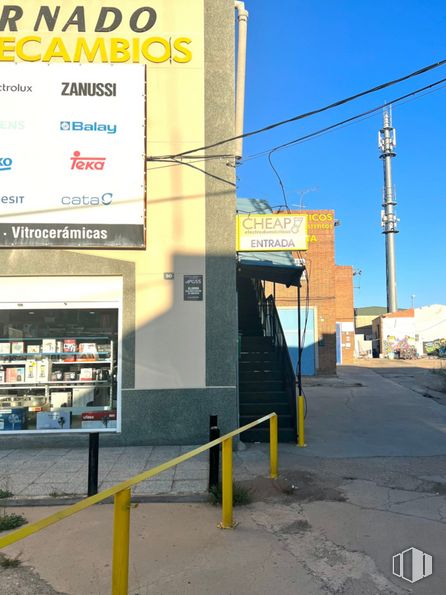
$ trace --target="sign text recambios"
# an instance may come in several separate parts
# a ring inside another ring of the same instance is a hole
[[[146,61],[153,63],[187,63],[192,60],[191,39],[185,36],[152,35],[151,32],[157,22],[157,13],[154,8],[147,6],[131,8],[122,2],[120,8],[115,6],[81,5],[68,7],[62,2],[58,5],[30,5],[35,3],[24,2],[20,5],[14,4],[3,5],[0,11],[0,62],[13,62],[19,60],[27,62],[49,62],[55,60],[65,62],[141,63]]]

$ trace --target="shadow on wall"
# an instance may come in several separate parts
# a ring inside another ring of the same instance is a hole
[[[236,383],[237,373],[237,335],[235,269],[235,255],[215,256],[205,261],[202,256],[177,254],[173,259],[170,270],[151,272],[133,279],[133,286],[129,287],[124,278],[123,326],[126,331],[122,337],[123,384],[122,389],[122,435],[110,434],[101,436],[101,445],[188,444],[204,443],[208,440],[209,416],[217,413],[222,433],[238,427],[238,409]],[[88,434],[20,435],[0,437],[0,449],[87,446]],[[126,300],[137,305],[137,310],[126,308]],[[147,321],[137,328],[135,321],[139,319]],[[164,273],[174,273],[174,278],[165,277]],[[92,257],[104,263],[106,259]],[[114,274],[107,269],[106,275]]]

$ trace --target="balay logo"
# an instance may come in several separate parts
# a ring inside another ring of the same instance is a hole
[[[98,2],[75,5],[71,2],[40,4],[23,0],[21,4],[5,4],[0,9],[0,62],[14,62],[18,60],[28,62],[50,62],[55,60],[65,62],[139,63],[143,62],[179,64],[187,63],[192,60],[192,39],[187,36],[161,35],[153,31],[158,21],[157,11],[153,7],[143,6],[135,7],[134,3],[119,3],[119,6],[100,6]]]

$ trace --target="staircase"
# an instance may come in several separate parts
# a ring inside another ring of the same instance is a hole
[[[278,315],[272,296],[266,298],[260,282],[245,278],[238,278],[240,351],[239,366],[239,392],[240,426],[244,425],[274,411],[278,414],[279,442],[296,442],[295,382],[294,373]],[[242,434],[241,439],[246,442],[269,442],[269,421]]]

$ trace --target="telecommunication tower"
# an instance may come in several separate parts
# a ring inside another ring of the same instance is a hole
[[[381,153],[380,157],[383,161],[384,175],[384,186],[381,223],[385,237],[386,255],[386,275],[387,297],[387,312],[397,312],[396,272],[395,259],[395,234],[398,233],[397,226],[398,220],[395,213],[396,201],[392,181],[391,159],[396,155],[394,150],[396,145],[396,134],[392,124],[392,119],[391,108],[386,108],[383,113],[383,127],[378,134],[378,143]]]

